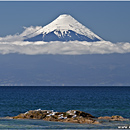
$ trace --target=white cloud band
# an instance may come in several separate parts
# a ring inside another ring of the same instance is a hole
[[[120,53],[129,53],[130,51],[130,43],[114,43],[107,41],[92,42],[80,41],[82,42],[76,41],[62,42],[58,41],[46,42],[41,41],[33,42],[16,41],[14,42],[0,42],[0,54],[4,54],[15,53],[31,55],[42,54],[60,54],[73,55],[90,54],[103,54]]]

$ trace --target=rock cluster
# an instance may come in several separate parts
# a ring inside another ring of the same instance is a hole
[[[64,112],[55,112],[52,110],[43,110],[39,109],[37,110],[31,110],[24,113],[22,113],[14,117],[11,118],[16,119],[42,119],[48,121],[66,122],[75,123],[80,123],[95,124],[99,124],[103,121],[101,120],[116,121],[126,121],[130,119],[126,119],[121,116],[116,115],[114,116],[113,116],[109,117],[111,116],[99,117],[97,118],[88,113],[82,111],[76,110],[71,110]]]
[[[112,121],[128,121],[130,119],[126,119],[121,116],[117,115],[112,116],[110,117],[111,116],[98,117],[98,119],[102,119]]]
[[[98,121],[92,118],[96,118],[95,117],[88,113],[82,112],[84,111],[74,110],[70,110],[66,112],[55,112],[52,110],[43,110],[37,109],[39,110],[32,110],[25,112],[27,113],[22,113],[17,116],[13,117],[13,119],[42,119],[48,121],[53,121],[64,122],[79,123],[97,124],[99,124],[99,121]]]

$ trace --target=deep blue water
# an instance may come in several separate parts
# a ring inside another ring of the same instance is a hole
[[[9,86],[2,86],[4,87],[0,87],[0,117],[11,116],[15,116],[19,114],[20,113],[25,112],[29,110],[39,109],[39,108],[48,110],[61,111],[67,111],[71,109],[79,110],[84,111],[93,115],[94,116],[105,116],[120,115],[127,118],[130,118],[130,87],[71,87],[62,86],[56,87],[41,87],[37,86],[33,87]]]

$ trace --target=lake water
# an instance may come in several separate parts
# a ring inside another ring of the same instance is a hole
[[[41,109],[46,110],[62,111],[75,110],[80,110],[91,114],[94,116],[105,116],[120,115],[126,118],[130,118],[130,87],[77,87],[73,86],[69,87],[63,86],[55,87],[29,86],[23,86],[25,87],[17,86],[2,86],[4,87],[0,87],[0,117],[13,116],[15,116],[21,113],[23,113],[29,110],[33,110],[41,108]],[[107,122],[101,125],[76,124],[70,123],[48,122],[41,120],[12,120],[0,118],[0,128],[6,129],[11,128],[15,128],[28,129],[32,128],[39,129],[72,129],[76,128],[79,129],[94,128],[92,129],[111,128],[115,129],[120,125],[130,125],[130,121],[122,122],[111,122],[107,123]]]

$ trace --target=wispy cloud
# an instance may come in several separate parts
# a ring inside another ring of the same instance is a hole
[[[42,54],[55,54],[72,55],[90,54],[103,54],[120,53],[129,53],[130,51],[130,43],[113,43],[108,41],[90,42],[83,41],[81,42],[77,41],[63,42],[58,41],[48,42],[39,41],[35,42],[21,41],[8,42],[4,41],[5,42],[0,42],[0,54],[4,54],[15,53],[31,55]]]

